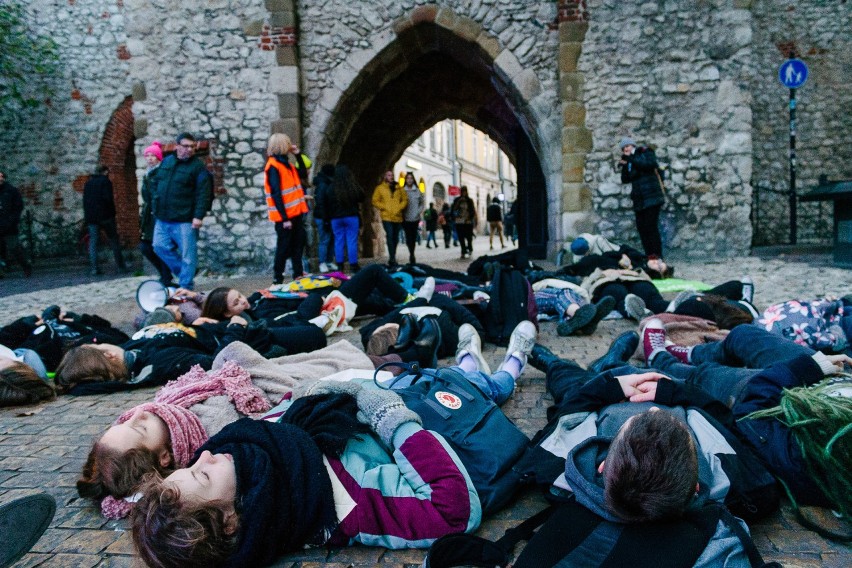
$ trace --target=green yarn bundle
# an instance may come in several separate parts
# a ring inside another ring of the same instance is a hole
[[[800,387],[783,391],[779,406],[751,413],[747,418],[776,418],[790,429],[802,452],[810,474],[838,510],[848,519],[852,519],[852,397],[852,377],[846,376],[839,379],[830,379],[810,387]]]

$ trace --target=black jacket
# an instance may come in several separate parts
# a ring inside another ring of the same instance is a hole
[[[486,218],[488,222],[502,222],[502,209],[500,205],[496,203],[493,203],[487,207],[486,212]]]
[[[315,190],[314,195],[315,203],[313,211],[314,219],[319,220],[327,221],[331,219],[329,215],[330,201],[333,180],[332,177],[326,175],[321,172],[314,178],[313,183]]]
[[[140,211],[140,236],[141,240],[149,242],[153,241],[153,234],[155,222],[152,209],[153,191],[157,181],[157,176],[159,165],[145,174],[141,187],[142,205]]]
[[[113,196],[113,186],[107,175],[96,175],[90,177],[84,186],[83,197],[84,218],[86,224],[95,224],[115,218],[116,213]]]
[[[23,209],[23,203],[21,195],[18,189],[5,181],[0,187],[0,236],[17,235],[19,230],[19,224]]]
[[[163,161],[159,167],[156,179],[155,189],[153,193],[153,213],[156,219],[173,222],[191,222],[193,218],[203,219],[211,203],[212,187],[212,177],[199,158],[194,157],[184,161],[179,160],[173,155],[169,155]]]
[[[622,183],[632,183],[631,197],[634,211],[640,211],[655,206],[663,205],[665,199],[658,171],[659,166],[654,151],[645,147],[638,147],[631,156],[621,156],[626,163],[622,165],[621,178]]]

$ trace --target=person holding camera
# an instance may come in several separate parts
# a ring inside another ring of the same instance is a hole
[[[624,137],[620,143],[621,155],[618,164],[621,169],[621,181],[632,185],[631,195],[638,233],[648,260],[648,266],[664,274],[666,266],[662,259],[662,242],[659,230],[659,217],[665,198],[662,181],[656,156],[652,149],[642,146],[637,146],[635,141],[629,137]]]

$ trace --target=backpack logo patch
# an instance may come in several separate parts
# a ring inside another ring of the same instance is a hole
[[[454,410],[458,410],[462,405],[461,399],[457,396],[451,393],[444,391],[437,391],[434,396],[439,403],[445,407]]]

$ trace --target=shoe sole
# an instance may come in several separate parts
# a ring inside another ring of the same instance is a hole
[[[606,296],[597,303],[595,305],[595,314],[592,320],[586,325],[581,328],[577,333],[579,335],[590,335],[595,332],[598,324],[610,313],[615,309],[616,302],[614,298],[610,296]]]
[[[584,327],[590,324],[595,317],[596,313],[594,305],[587,304],[579,308],[569,320],[562,322],[557,326],[557,335],[564,337],[574,334]]]

